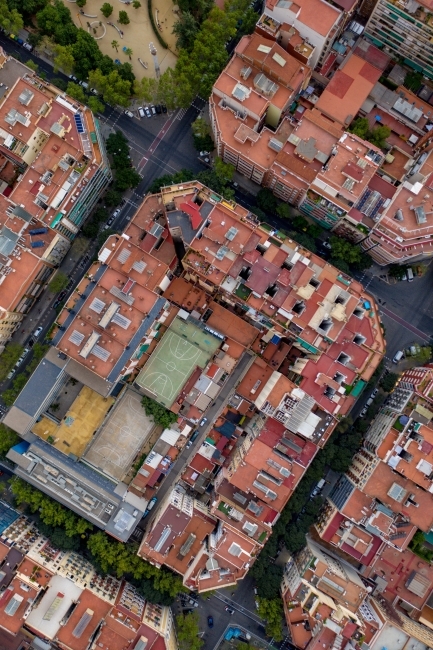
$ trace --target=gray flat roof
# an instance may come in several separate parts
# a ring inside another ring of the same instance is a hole
[[[34,417],[39,413],[41,406],[49,396],[51,391],[55,388],[56,384],[64,371],[56,365],[44,358],[40,363],[15,401],[15,407],[19,409],[28,415]]]

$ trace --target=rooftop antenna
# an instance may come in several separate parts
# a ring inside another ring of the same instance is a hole
[[[152,56],[154,64],[156,77],[158,80],[160,77],[160,69],[158,60],[157,55],[157,51],[152,41],[149,45],[150,52]]]

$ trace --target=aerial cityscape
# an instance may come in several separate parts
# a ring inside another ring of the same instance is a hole
[[[0,0],[0,650],[433,650],[433,219],[433,0],[116,0]]]

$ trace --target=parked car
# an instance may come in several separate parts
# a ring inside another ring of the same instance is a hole
[[[156,109],[154,105],[151,105],[150,108],[151,113],[153,116],[157,114]]]
[[[124,114],[131,118],[135,117],[134,116],[134,115],[131,111],[127,110],[126,111],[125,109]]]
[[[167,106],[166,108],[165,104],[161,104],[161,108],[163,113],[166,114],[167,112]]]
[[[366,405],[362,410],[359,417],[361,418],[365,417],[365,416],[367,412],[368,408]]]
[[[139,113],[140,118],[144,118],[145,117],[145,113],[143,109],[143,107],[140,107],[136,110],[138,110],[138,115]]]
[[[122,209],[118,208],[113,212],[112,217],[114,219],[120,214],[121,210]]]
[[[371,397],[375,398],[374,397],[378,394],[379,390],[378,388],[375,388],[372,393],[371,396]]]
[[[399,350],[394,356],[392,360],[392,362],[396,364],[402,359],[404,355],[403,351]]]
[[[199,432],[197,429],[196,432],[195,430],[191,436],[190,441],[191,443],[195,441],[199,434]]]
[[[161,114],[162,113],[162,109],[161,104],[160,106],[159,104],[155,106],[155,109],[157,114]]]
[[[213,628],[214,622],[213,623],[213,618],[212,616],[208,616],[207,619],[207,621],[209,628]]]
[[[208,420],[207,416],[206,418],[205,416],[200,422],[200,427],[204,426]]]
[[[7,378],[7,379],[11,379],[14,375],[15,373],[15,369],[13,369],[8,373]]]
[[[99,95],[98,91],[94,88],[90,88],[90,92],[95,95]]]
[[[43,329],[43,328],[44,327],[40,326],[34,331],[33,336],[37,338],[41,333]]]
[[[87,90],[89,87],[88,83],[84,81],[79,80],[81,81],[78,82],[80,86],[81,86],[85,89]]]
[[[370,397],[367,401],[366,403],[367,407],[371,405],[373,402],[373,397]]]
[[[147,107],[144,107],[144,110],[147,118],[151,118],[152,116],[152,114],[149,108],[149,107],[145,106]]]
[[[67,77],[74,82],[77,83],[78,83],[78,78],[72,74]]]
[[[185,447],[187,449],[189,449],[190,448],[192,444],[191,440],[189,441],[188,441]]]
[[[23,47],[27,50],[31,52],[33,50],[33,46],[30,44],[26,42],[24,42],[23,45]]]
[[[154,507],[157,501],[157,497],[155,496],[151,498],[147,506],[147,508],[145,512],[144,513],[143,518],[145,518]]]
[[[225,611],[226,611],[231,615],[232,615],[236,612],[235,611],[234,609],[227,606],[225,607]]]

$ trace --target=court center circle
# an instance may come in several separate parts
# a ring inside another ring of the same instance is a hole
[[[176,364],[170,361],[171,362],[167,362],[166,367],[168,371],[173,372],[176,368]]]

